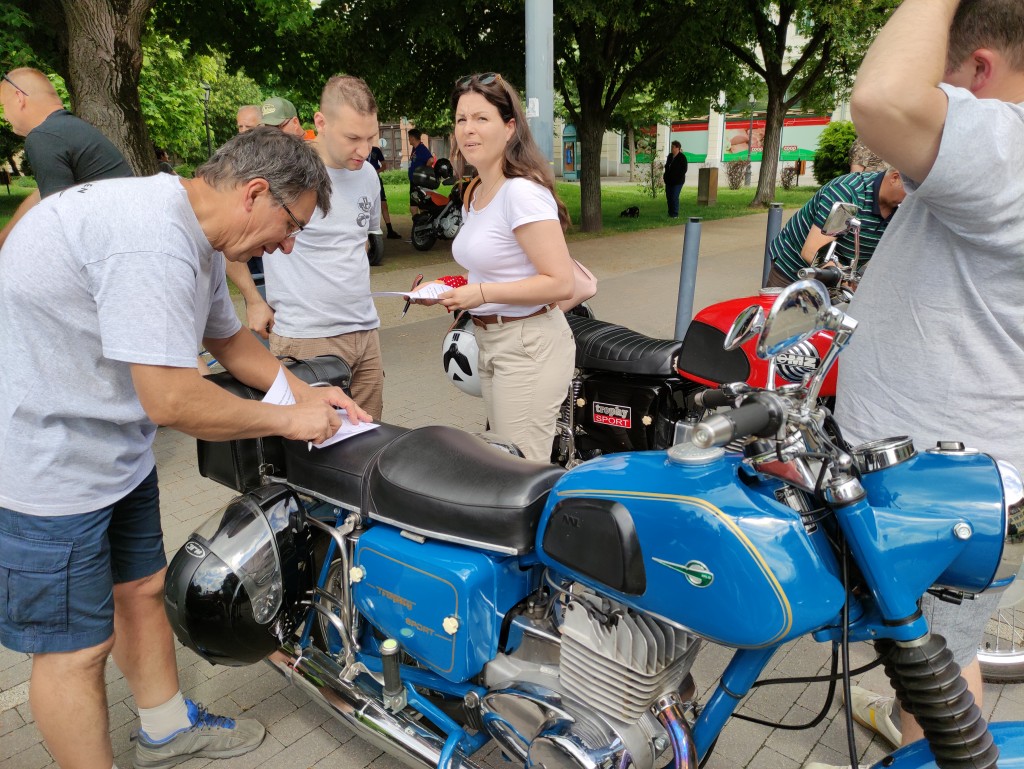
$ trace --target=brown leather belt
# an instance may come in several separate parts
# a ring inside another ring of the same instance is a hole
[[[493,314],[487,315],[473,315],[472,320],[475,325],[485,329],[488,325],[499,324],[522,320],[540,315],[549,312],[555,308],[556,304],[549,304],[534,312],[524,316],[513,316]]]

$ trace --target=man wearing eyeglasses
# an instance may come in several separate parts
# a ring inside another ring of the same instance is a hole
[[[17,68],[2,76],[0,83],[0,104],[3,108],[4,117],[17,135],[25,137],[25,152],[33,170],[38,188],[25,199],[0,234],[0,247],[6,240],[8,235],[24,214],[44,198],[79,183],[104,179],[133,176],[133,171],[116,147],[94,127],[65,109],[53,85],[41,71],[30,68]]]
[[[352,369],[351,396],[379,422],[383,409],[383,367],[378,330],[381,324],[370,293],[370,273],[366,250],[369,233],[380,228],[380,187],[375,170],[367,160],[378,135],[377,104],[366,82],[353,76],[334,76],[326,83],[314,121],[317,131],[316,148],[327,167],[332,186],[330,214],[309,223],[298,233],[289,259],[267,258],[264,263],[266,300],[260,295],[244,265],[228,264],[228,274],[246,299],[248,328],[268,340],[272,353],[303,358],[326,353],[341,356]]]
[[[274,435],[319,443],[341,426],[335,407],[344,407],[351,422],[370,418],[338,387],[310,387],[290,374],[238,321],[224,277],[224,259],[242,265],[255,255],[278,251],[275,259],[287,260],[297,232],[330,207],[330,182],[321,160],[309,144],[262,126],[231,139],[189,179],[165,175],[87,183],[42,201],[10,236],[0,260],[0,359],[6,361],[0,383],[0,644],[33,656],[30,693],[31,710],[49,751],[60,767],[112,767],[103,669],[111,653],[126,678],[139,711],[141,730],[135,740],[134,767],[160,769],[190,758],[238,756],[260,745],[266,730],[254,719],[221,718],[181,696],[171,630],[162,602],[166,564],[153,445],[158,424],[213,442]],[[202,342],[237,379],[264,392],[281,376],[288,380],[297,402],[285,407],[237,397],[199,375],[194,353]]]

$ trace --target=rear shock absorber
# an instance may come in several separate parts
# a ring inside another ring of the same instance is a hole
[[[996,769],[999,752],[988,729],[987,724],[960,674],[960,669],[942,636],[932,634],[909,645],[887,640],[876,641],[876,648],[884,657],[884,668],[904,710],[913,716],[924,731],[925,737],[940,769]]]

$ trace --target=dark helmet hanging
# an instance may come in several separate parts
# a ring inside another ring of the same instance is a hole
[[[245,665],[265,659],[291,634],[302,620],[314,581],[309,531],[303,519],[303,509],[294,492],[281,484],[271,484],[234,499],[198,529],[173,558],[167,572],[164,593],[165,608],[178,640],[212,664]]]

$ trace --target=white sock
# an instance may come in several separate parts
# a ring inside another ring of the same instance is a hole
[[[153,708],[139,708],[139,713],[142,730],[151,741],[160,742],[168,738],[177,732],[191,726],[186,704],[180,689],[172,698],[163,704]]]

